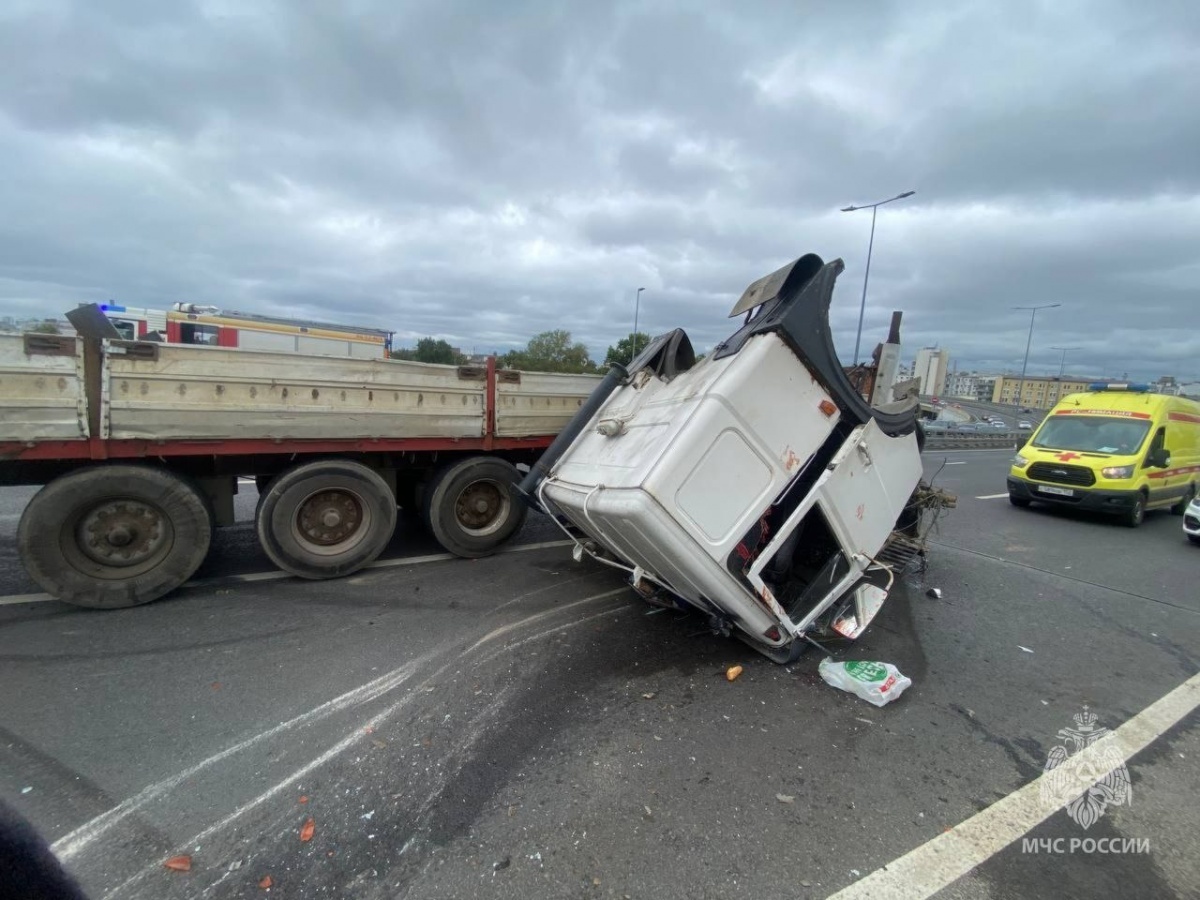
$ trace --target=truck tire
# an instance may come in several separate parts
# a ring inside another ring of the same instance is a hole
[[[461,460],[444,468],[434,476],[424,491],[423,516],[426,527],[443,548],[454,555],[466,558],[477,558],[490,555],[519,529],[524,522],[528,509],[515,490],[521,476],[515,466],[502,459],[480,456]]]
[[[395,528],[397,513],[396,500],[386,481],[370,468],[352,461],[335,459],[303,463],[276,476],[262,496],[256,514],[256,530],[263,550],[278,568],[302,578],[317,580],[349,575],[376,559],[389,543]]]
[[[18,529],[18,548],[27,572],[44,590],[61,600],[78,606],[106,609],[133,607],[158,599],[185,582],[203,562],[211,542],[214,516],[202,494],[188,480],[169,472],[145,466],[113,465],[88,468],[59,477],[41,489],[25,508]]]

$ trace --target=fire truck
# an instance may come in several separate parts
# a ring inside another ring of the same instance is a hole
[[[191,344],[329,356],[345,356],[355,358],[388,358],[392,345],[393,331],[253,314],[188,303],[177,303],[169,310],[132,307],[109,303],[99,307],[125,340],[144,340],[156,336],[166,343]]]

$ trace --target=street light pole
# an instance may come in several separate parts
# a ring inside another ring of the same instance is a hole
[[[1060,307],[1062,303],[1054,303],[1035,306],[1023,306],[1011,307],[1015,310],[1022,310],[1031,311],[1031,319],[1022,371],[1017,391],[1015,404],[1019,409],[1021,406],[1021,399],[1031,344],[1035,318],[1037,310]]]
[[[877,208],[882,205],[912,196],[916,191],[907,191],[888,199],[872,204],[857,206],[851,205],[840,210],[844,212],[851,212],[868,208],[872,209],[872,220],[862,295],[855,346],[853,366],[858,364],[867,290],[875,227]]]
[[[640,307],[640,294],[646,289],[643,287],[638,287],[635,298],[635,313],[634,328],[632,338],[632,354],[631,359],[636,356],[637,348],[638,322]]]
[[[1050,349],[1063,351],[1060,363],[1060,369],[1058,377],[1061,383],[1065,369],[1065,357],[1067,352],[1075,350],[1082,349],[1082,347],[1074,346],[1076,347],[1051,347]]]

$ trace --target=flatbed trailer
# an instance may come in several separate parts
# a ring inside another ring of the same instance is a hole
[[[600,377],[505,370],[492,357],[479,366],[454,366],[108,339],[27,334],[0,336],[0,485],[43,484],[22,515],[18,531],[19,552],[30,575],[50,594],[79,605],[114,609],[152,601],[185,582],[206,558],[214,527],[233,525],[233,500],[240,478],[254,478],[260,490],[254,525],[265,553],[282,569],[304,578],[329,578],[352,573],[377,557],[393,536],[398,506],[414,512],[443,548],[462,557],[491,554],[522,525],[527,507],[513,490],[521,466],[532,465],[589,396]]]

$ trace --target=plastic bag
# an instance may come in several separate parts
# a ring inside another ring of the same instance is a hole
[[[880,708],[895,699],[913,682],[891,664],[869,661],[858,661],[836,662],[827,657],[819,665],[819,673],[824,681],[834,687],[853,693]]]

